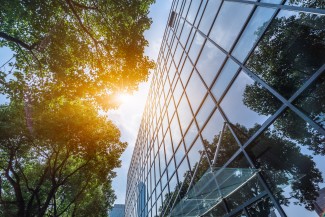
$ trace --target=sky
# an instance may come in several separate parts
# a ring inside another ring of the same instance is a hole
[[[116,170],[117,176],[113,181],[113,188],[117,197],[115,204],[124,204],[125,202],[126,187],[127,181],[127,174],[135,143],[141,120],[142,115],[147,97],[153,71],[147,82],[139,84],[139,90],[132,95],[123,96],[123,102],[118,110],[113,110],[108,113],[110,119],[117,125],[121,132],[121,140],[129,143],[128,146],[123,154],[121,158],[122,162],[122,167]],[[150,29],[145,32],[145,38],[149,41],[149,46],[146,48],[145,53],[151,59],[155,61],[157,60],[158,55],[169,13],[172,1],[173,0],[156,0],[156,3],[151,6],[149,16],[153,21]]]

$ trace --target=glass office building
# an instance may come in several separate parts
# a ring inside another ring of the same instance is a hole
[[[128,180],[126,196],[126,217],[183,216],[282,216],[309,217],[318,216],[315,206],[320,190],[325,187],[325,19],[325,0],[262,0],[258,1],[246,0],[174,0],[164,35],[154,74],[128,174]]]

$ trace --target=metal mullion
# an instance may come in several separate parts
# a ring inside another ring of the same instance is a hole
[[[246,0],[223,0],[225,1],[234,2],[238,2],[248,4],[254,4],[258,6],[261,6],[269,8],[278,8],[283,10],[287,10],[300,12],[304,12],[316,14],[321,14],[321,15],[325,14],[325,10],[321,9],[313,8],[308,8],[296,6],[285,5],[268,3],[258,2],[253,2]]]
[[[270,86],[263,80],[252,72],[245,66],[221,47],[209,38],[206,39],[208,40],[220,49],[223,53],[227,55],[227,57],[231,59],[240,66],[243,71],[257,82],[266,89],[270,92],[283,103],[294,111],[298,115],[311,125],[314,128],[324,134],[325,134],[325,130],[312,121],[309,117],[305,116],[300,110],[295,107],[286,99]]]
[[[262,192],[256,196],[252,198],[236,208],[226,215],[224,216],[226,217],[230,217],[236,214],[242,210],[246,207],[256,202],[266,196],[267,196],[267,192],[264,191]]]
[[[240,148],[227,163],[228,164],[230,164],[240,153],[243,153],[245,157],[248,161],[251,167],[256,168],[256,167],[253,161],[247,153],[245,149],[246,146],[247,148],[247,144],[244,148],[243,145],[241,143],[233,130],[231,125],[229,123],[228,127],[236,140],[240,147]],[[271,190],[268,186],[266,182],[260,173],[259,171],[257,175],[257,176],[264,189],[268,192],[269,196],[277,209],[280,212],[281,216],[286,216],[285,212],[284,212],[279,203],[274,196]],[[264,130],[269,123],[269,125],[273,122],[272,121],[276,120],[277,116],[278,116],[284,111],[285,107],[286,106],[282,106],[278,111],[276,114],[276,116],[271,116],[273,117],[268,119],[270,120],[268,124],[266,124]],[[237,153],[239,150],[240,151],[239,153]]]

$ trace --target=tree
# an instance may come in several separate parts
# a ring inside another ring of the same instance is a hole
[[[32,119],[26,119],[26,106],[17,102],[12,102],[7,106],[1,107],[1,134],[0,139],[1,161],[0,165],[1,173],[1,187],[0,208],[2,216],[10,216],[14,212],[18,216],[40,216],[49,215],[58,216],[63,215],[86,216],[88,206],[97,207],[91,210],[93,216],[105,216],[108,206],[111,206],[114,198],[110,185],[115,174],[112,170],[120,165],[119,157],[127,144],[119,142],[119,130],[105,117],[99,116],[97,111],[91,107],[79,102],[64,101],[64,102],[38,104],[29,108],[33,112]]]
[[[115,175],[113,169],[121,165],[119,158],[126,146],[120,139],[120,132],[106,116],[99,113],[100,109],[106,110],[115,107],[114,95],[120,91],[134,91],[140,82],[146,80],[153,64],[144,54],[144,47],[148,44],[142,34],[150,25],[151,20],[147,17],[149,5],[154,1],[76,1],[69,0],[51,1],[1,1],[0,10],[0,46],[10,47],[14,52],[15,61],[10,63],[13,67],[12,71],[6,72],[0,71],[0,93],[9,97],[9,103],[0,106],[0,216],[107,216],[107,211],[112,205],[115,198],[111,183]]]
[[[35,82],[35,78],[53,86],[50,92],[43,90],[51,98],[62,95],[62,91],[70,100],[82,97],[95,103],[105,109],[113,107],[114,103],[111,99],[115,92],[135,90],[140,82],[146,80],[148,76],[148,70],[153,67],[153,63],[144,54],[144,47],[148,44],[142,33],[149,28],[151,22],[147,15],[149,6],[154,0],[136,1],[115,1],[111,0],[87,1],[68,0],[52,1],[35,0],[31,1],[2,1],[0,8],[0,46],[9,46],[15,53],[15,68],[21,73],[34,75],[29,82]]]

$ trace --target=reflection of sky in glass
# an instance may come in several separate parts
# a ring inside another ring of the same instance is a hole
[[[266,8],[258,7],[254,13],[243,33],[236,46],[233,52],[234,57],[235,57],[240,61],[242,62],[245,58],[252,47],[265,28],[265,23],[268,22],[271,17],[275,11],[275,9],[271,8]]]
[[[170,127],[172,135],[173,144],[175,148],[176,148],[181,139],[182,136],[180,130],[178,122],[177,117],[175,114],[174,116],[171,123]]]
[[[198,113],[196,116],[196,119],[200,129],[203,125],[205,123],[215,106],[215,104],[210,95],[208,95]]]
[[[230,59],[228,59],[224,67],[218,77],[212,89],[212,92],[218,101],[222,95],[229,84],[231,80],[232,80],[236,73],[239,68],[239,67],[235,62]]]
[[[187,16],[187,20],[191,23],[193,23],[195,18],[200,5],[200,1],[194,0],[195,1],[191,1],[191,3],[189,11]]]
[[[179,180],[181,183],[184,179],[184,176],[187,171],[189,171],[188,163],[186,159],[186,157],[181,163],[181,164],[178,169],[177,171]]]
[[[214,1],[209,1],[207,5],[204,13],[200,23],[199,29],[204,33],[207,35],[208,31],[209,30],[211,26],[218,9],[220,5],[221,1],[212,0]]]
[[[204,43],[204,39],[202,35],[201,34],[197,32],[198,33],[196,33],[191,46],[189,53],[189,57],[191,58],[192,62],[195,62],[196,60],[203,43]]]
[[[175,161],[177,166],[179,165],[181,161],[185,154],[185,152],[183,144],[181,143],[177,150],[176,149],[175,157]]]
[[[182,69],[181,74],[180,76],[182,81],[185,86],[187,82],[187,81],[189,78],[189,76],[193,68],[193,67],[189,59],[190,58],[186,58],[185,63]]]
[[[187,150],[189,150],[190,146],[195,138],[197,136],[198,132],[197,128],[194,122],[193,121],[187,132],[184,139]]]
[[[186,88],[186,92],[190,102],[190,104],[193,110],[193,113],[196,113],[197,110],[205,95],[207,91],[204,85],[201,80],[196,71],[195,70],[192,74],[192,75]]]
[[[256,123],[261,124],[267,119],[268,116],[260,115],[246,106],[243,102],[243,94],[245,89],[247,85],[250,85],[254,83],[252,79],[247,75],[243,72],[240,73],[234,82],[224,98],[221,103],[221,107],[227,116],[230,122],[234,124],[238,123],[248,128],[252,128]]]
[[[193,117],[192,118],[192,113],[189,106],[186,98],[184,94],[180,102],[178,109],[177,108],[178,112],[180,121],[181,129],[182,127],[182,132],[185,132],[187,128]]]
[[[210,86],[215,76],[223,62],[225,58],[226,57],[224,53],[211,43],[211,42],[207,41],[203,49],[199,59],[196,66],[208,87]]]
[[[219,111],[220,110],[216,110],[205,127],[202,132],[202,136],[204,140],[207,140],[211,145],[213,142],[213,140],[216,135],[219,135],[222,129],[224,124],[224,120],[221,115]]]
[[[200,158],[200,154],[199,152],[203,150],[203,145],[200,138],[198,138],[195,142],[192,147],[188,153],[188,156],[191,168],[193,169],[193,168],[197,162],[198,162]]]
[[[224,2],[224,3],[216,20],[210,34],[210,38],[214,40],[218,44],[226,50],[228,51],[231,47],[245,22],[250,12],[254,5],[243,4],[231,2]]]
[[[180,38],[180,42],[181,42],[184,47],[187,40],[188,36],[189,38],[190,29],[191,31],[191,27],[188,23],[184,23],[186,24],[184,25],[182,33]]]

